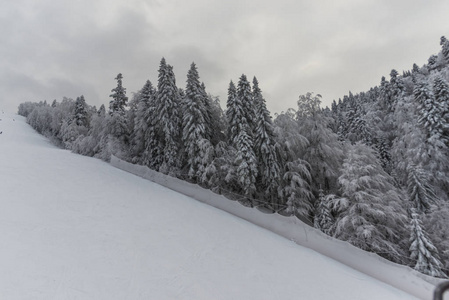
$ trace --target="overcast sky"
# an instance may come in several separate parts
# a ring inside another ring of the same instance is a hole
[[[61,100],[63,96],[74,98],[83,94],[90,105],[109,104],[110,91],[116,84],[114,78],[120,71],[129,96],[141,88],[148,78],[157,85],[157,70],[162,56],[174,67],[178,87],[184,87],[189,66],[194,61],[209,93],[220,96],[222,107],[225,107],[227,87],[231,78],[235,83],[243,72],[250,78],[255,75],[258,79],[269,109],[274,113],[295,106],[299,95],[309,92],[320,93],[323,97],[323,104],[327,105],[351,91],[357,93],[379,84],[382,75],[389,78],[390,69],[409,70],[415,62],[420,66],[427,62],[428,57],[440,51],[439,39],[443,35],[449,36],[449,1],[415,0],[270,0],[177,0],[129,0],[125,1],[105,0],[0,0],[0,108],[16,113],[18,104],[25,101]]]

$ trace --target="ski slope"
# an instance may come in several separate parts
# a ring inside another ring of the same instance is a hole
[[[26,124],[24,118],[14,115],[2,114],[0,124],[0,185],[0,299],[215,299],[417,299],[412,296],[279,236],[231,215],[143,179],[115,168],[99,160],[81,156],[56,148]]]

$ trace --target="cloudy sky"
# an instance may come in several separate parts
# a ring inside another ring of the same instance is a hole
[[[185,86],[186,74],[191,62],[195,61],[209,93],[220,96],[224,108],[228,84],[231,79],[236,81],[243,72],[250,78],[257,76],[270,110],[275,113],[295,106],[299,95],[311,92],[322,94],[324,106],[348,93],[364,91],[375,85],[394,68],[400,72],[411,69],[414,62],[420,66],[427,62],[428,57],[440,51],[439,39],[443,35],[449,36],[449,1],[415,0],[252,0],[129,0],[125,1],[105,0],[0,0],[0,109],[16,112],[18,104],[25,101],[61,100],[63,96],[74,98],[83,94],[90,105],[108,104],[110,91],[116,84],[114,78],[120,72],[124,75],[123,83],[130,95],[140,89],[148,78],[157,85],[157,70],[162,56],[173,66],[179,88]]]

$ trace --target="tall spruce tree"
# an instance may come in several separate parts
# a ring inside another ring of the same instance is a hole
[[[109,96],[112,98],[109,105],[109,111],[110,117],[108,121],[109,132],[122,143],[127,144],[128,138],[129,133],[127,123],[125,108],[127,105],[128,98],[126,95],[126,88],[123,87],[122,82],[123,77],[120,72],[115,79],[117,82],[117,86],[110,91],[114,92]],[[114,149],[117,145],[114,145]]]
[[[182,121],[183,133],[182,138],[187,159],[188,177],[196,182],[202,178],[203,172],[201,172],[204,159],[206,154],[201,146],[203,144],[208,140],[209,135],[206,129],[207,126],[206,119],[210,119],[204,105],[205,101],[204,97],[203,88],[200,83],[197,69],[195,64],[192,63],[187,75],[187,82],[185,96],[183,99],[183,117]]]
[[[418,82],[413,91],[415,100],[417,107],[417,113],[419,117],[418,121],[427,134],[427,138],[429,139],[433,136],[437,139],[446,142],[448,141],[445,137],[446,125],[443,118],[443,113],[442,108],[435,98],[428,86],[426,82]]]
[[[88,118],[87,105],[86,103],[83,95],[82,95],[76,99],[75,104],[75,119],[74,117],[77,126],[81,126],[88,127]]]
[[[160,64],[158,79],[158,86],[156,106],[156,110],[158,114],[157,123],[158,137],[160,138],[159,142],[161,151],[160,153],[161,157],[156,159],[162,161],[158,171],[168,174],[175,174],[179,169],[179,153],[180,147],[179,143],[181,130],[180,126],[179,95],[172,67],[166,63],[165,58],[162,58]]]
[[[411,216],[410,228],[411,232],[410,239],[411,244],[409,249],[410,251],[410,258],[414,265],[414,269],[422,273],[432,276],[436,277],[447,278],[446,274],[442,270],[443,266],[439,258],[438,251],[437,249],[430,240],[427,233],[424,229],[421,221],[418,214],[412,209]]]
[[[146,134],[150,126],[149,121],[151,122],[154,116],[154,114],[151,115],[151,108],[154,108],[155,96],[155,91],[153,86],[151,82],[147,80],[141,90],[136,95],[137,104],[134,129],[131,136],[131,153],[133,157],[133,162],[141,163],[145,164],[144,159],[145,155],[145,151],[147,144]]]
[[[407,189],[411,203],[411,207],[419,213],[426,213],[430,211],[431,205],[437,203],[437,198],[434,192],[432,187],[429,182],[429,176],[422,168],[418,166],[410,165],[407,170],[408,172]]]
[[[230,128],[228,138],[231,144],[236,150],[236,156],[234,160],[235,170],[235,176],[241,193],[250,198],[253,206],[257,204],[254,199],[256,189],[257,163],[256,157],[254,151],[254,144],[251,126],[248,120],[249,114],[245,109],[249,106],[247,102],[252,101],[250,85],[244,74],[240,78],[236,95],[231,81],[228,99],[228,110],[227,115]]]
[[[330,235],[333,223],[333,220],[332,215],[330,209],[329,200],[324,193],[324,192],[321,188],[319,191],[318,204],[316,208],[315,218],[314,219],[314,227],[329,235]]]
[[[254,148],[258,163],[258,175],[260,179],[263,195],[266,199],[275,205],[279,202],[278,190],[280,186],[281,170],[274,133],[274,130],[270,114],[266,107],[265,99],[263,97],[256,76],[253,79],[253,97],[256,108],[255,117]]]

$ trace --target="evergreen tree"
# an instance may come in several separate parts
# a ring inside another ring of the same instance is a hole
[[[146,157],[145,152],[147,145],[147,133],[148,129],[152,122],[155,114],[151,112],[154,110],[155,98],[155,91],[153,85],[148,79],[141,90],[137,93],[136,98],[137,103],[136,104],[135,123],[131,138],[131,153],[133,157],[133,162],[138,163],[145,163],[144,158]],[[152,110],[149,108],[153,108]]]
[[[428,175],[422,168],[411,165],[408,168],[408,172],[407,189],[410,199],[412,207],[419,213],[424,213],[429,212],[431,205],[432,204],[436,203],[437,199],[432,187],[429,182]]]
[[[229,144],[233,144],[234,140],[237,135],[238,123],[237,125],[238,120],[236,118],[236,113],[238,113],[234,110],[236,109],[235,105],[237,96],[237,91],[235,86],[232,80],[229,82],[228,93],[227,105],[226,116],[228,125],[228,129],[227,133],[228,141]]]
[[[126,98],[126,90],[127,89],[122,86],[122,81],[123,77],[121,73],[119,73],[115,79],[116,81],[117,79],[117,87],[111,90],[113,93],[109,96],[113,99],[110,101],[109,112],[111,114],[117,113],[121,114],[124,114],[125,108],[127,104],[128,98],[127,96]]]
[[[310,185],[311,180],[310,171],[310,166],[306,161],[299,159],[295,161],[285,163],[285,172],[283,178],[285,184],[282,190],[282,195],[286,200],[286,211],[293,214],[298,217],[308,217],[312,207],[312,200],[313,196]]]
[[[201,171],[204,159],[206,154],[200,146],[208,137],[206,130],[206,121],[209,117],[204,106],[204,96],[203,89],[200,83],[196,66],[193,62],[187,75],[187,79],[186,94],[183,100],[183,118],[182,122],[183,130],[183,136],[182,136],[187,158],[187,163],[188,175],[190,179],[197,181],[202,178],[202,172]]]
[[[444,142],[449,146],[449,86],[445,79],[441,75],[437,75],[433,83],[433,93],[435,98],[436,104],[434,105],[438,105],[441,116],[441,137]]]
[[[237,96],[242,105],[244,116],[248,124],[249,128],[248,134],[252,136],[255,130],[256,123],[255,114],[255,104],[253,100],[253,97],[250,84],[245,74],[242,74],[239,80],[238,85],[237,92]]]
[[[78,97],[77,98],[75,102],[75,115],[74,119],[77,126],[81,126],[88,127],[88,118],[87,105],[85,101],[83,94],[82,96]]]
[[[117,87],[111,90],[113,93],[109,96],[113,99],[110,101],[109,110],[110,117],[108,120],[108,129],[112,136],[118,139],[122,143],[128,143],[128,129],[125,110],[126,104],[127,106],[128,97],[126,97],[126,89],[122,85],[122,80],[123,78],[120,72],[115,79],[117,82]]]
[[[400,205],[403,200],[400,191],[392,185],[393,180],[380,166],[372,149],[362,144],[358,143],[349,149],[347,157],[343,162],[342,174],[339,178],[342,196],[349,200],[348,208],[341,214],[336,223],[336,236],[364,250],[374,252],[393,261],[401,261],[402,250],[397,246],[404,226],[405,216],[403,209]]]
[[[279,159],[277,153],[276,144],[274,134],[274,130],[271,117],[267,108],[256,78],[254,76],[253,83],[253,96],[256,107],[255,120],[256,125],[254,137],[254,146],[255,152],[258,162],[258,173],[261,180],[262,189],[266,199],[273,203],[278,201],[278,190],[280,186],[279,180],[281,175],[280,170]]]
[[[162,157],[155,159],[161,161],[160,171],[167,174],[172,174],[176,173],[179,167],[179,156],[180,144],[179,146],[180,128],[179,95],[172,67],[166,63],[165,59],[163,57],[160,64],[158,79],[158,86],[156,106],[156,110],[158,114],[157,127],[161,152],[159,153]]]
[[[242,75],[239,81],[237,94],[231,81],[228,93],[228,110],[227,115],[230,128],[228,138],[231,144],[236,150],[236,156],[234,160],[236,180],[239,186],[240,191],[252,200],[252,205],[255,205],[254,196],[256,190],[257,162],[254,150],[254,143],[250,124],[248,120],[248,112],[244,110],[249,106],[246,102],[252,101],[250,87],[245,75]]]
[[[444,121],[442,109],[439,103],[437,103],[434,96],[430,90],[427,84],[423,82],[419,82],[415,87],[414,92],[414,96],[417,107],[417,113],[419,118],[418,122],[426,132],[428,140],[433,136],[437,139],[442,141],[447,142],[446,134],[447,126]]]
[[[418,214],[412,210],[411,217],[410,227],[411,231],[410,240],[411,243],[410,248],[410,259],[415,263],[414,269],[422,273],[432,276],[436,277],[447,278],[447,277],[442,270],[443,266],[439,258],[438,251],[429,238],[427,233],[424,229],[421,221]]]
[[[447,64],[448,61],[449,63],[449,41],[444,37],[446,36],[442,36],[440,40],[440,44],[442,47],[442,53],[443,57]]]
[[[335,193],[337,190],[337,179],[339,175],[343,157],[343,153],[342,144],[339,142],[338,137],[329,127],[330,119],[322,114],[319,108],[322,96],[309,93],[300,97],[298,101],[298,110],[296,114],[296,119],[299,125],[299,133],[303,135],[309,142],[307,146],[301,151],[301,157],[309,163],[311,167],[311,172],[312,178],[311,187],[316,198],[321,185],[326,192]]]
[[[325,196],[323,191],[321,188],[319,191],[318,204],[315,215],[314,222],[314,227],[329,235],[330,235],[333,223],[333,220],[328,201],[328,197]]]

